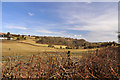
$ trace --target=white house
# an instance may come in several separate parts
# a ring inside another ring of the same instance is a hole
[[[7,38],[5,37],[0,37],[0,40],[7,40]]]

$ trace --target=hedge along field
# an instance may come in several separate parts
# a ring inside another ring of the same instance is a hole
[[[64,53],[59,53],[53,54],[45,53],[44,56],[40,54],[23,57],[22,56],[14,57],[13,56],[9,57],[3,57],[4,62],[5,61],[2,66],[6,68],[4,68],[2,70],[3,80],[6,78],[33,78],[48,79],[52,80],[53,79],[57,79],[62,80],[60,79],[72,80],[91,79],[89,80],[93,79],[100,80],[109,79],[111,80],[120,79],[120,74],[118,73],[118,69],[117,65],[118,65],[117,59],[118,49],[116,48],[112,48],[112,47],[110,48],[102,49],[96,52],[91,53],[91,51],[89,56],[85,56],[81,58],[76,58],[68,55]]]

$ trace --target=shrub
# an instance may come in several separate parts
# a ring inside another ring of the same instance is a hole
[[[20,40],[20,37],[17,37],[17,40]]]
[[[49,44],[48,47],[53,47],[51,48],[55,47],[51,44]]]

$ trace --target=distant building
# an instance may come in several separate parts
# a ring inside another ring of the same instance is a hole
[[[0,40],[7,39],[7,37],[4,37],[4,34],[6,33],[1,33],[0,31]]]
[[[0,37],[0,40],[7,40],[7,37]]]
[[[4,34],[6,33],[1,33],[0,31],[0,37],[4,37]]]

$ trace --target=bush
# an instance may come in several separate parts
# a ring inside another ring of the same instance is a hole
[[[48,47],[53,47],[51,48],[55,47],[51,44],[49,44]]]
[[[17,37],[17,40],[20,40],[20,37]]]
[[[24,37],[24,40],[26,40],[26,37]]]
[[[62,46],[60,46],[60,49],[62,49]]]
[[[39,39],[39,36],[36,36],[35,39]]]
[[[10,40],[10,37],[7,37],[7,40]]]

